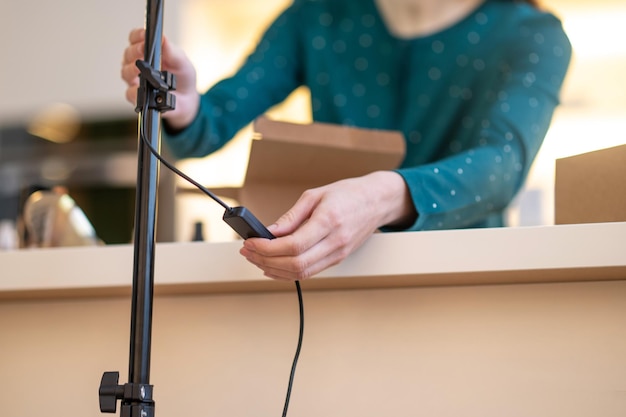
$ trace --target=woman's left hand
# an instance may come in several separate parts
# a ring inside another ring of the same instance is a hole
[[[305,191],[293,207],[268,228],[275,235],[276,239],[251,238],[246,240],[240,252],[246,259],[264,271],[265,276],[275,279],[292,281],[309,278],[331,266],[339,263],[359,247],[381,226],[396,224],[410,225],[415,219],[416,214],[403,178],[397,173],[390,171],[378,171],[364,176],[343,180],[321,187]]]

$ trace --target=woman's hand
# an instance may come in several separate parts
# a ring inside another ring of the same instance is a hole
[[[343,180],[321,187],[305,191],[293,207],[268,228],[277,238],[272,240],[257,238],[246,239],[240,253],[249,261],[264,271],[265,276],[281,280],[301,280],[311,277],[327,268],[340,262],[359,247],[380,227],[386,225],[408,226],[415,221],[416,214],[403,178],[397,173],[389,171],[379,171],[362,177]]]
[[[196,115],[199,107],[199,94],[196,87],[196,71],[193,65],[182,49],[171,43],[164,37],[162,42],[161,57],[161,69],[176,76],[176,90],[172,92],[176,97],[175,109],[162,114],[171,128],[176,129],[183,129],[191,123]],[[131,31],[129,35],[129,44],[124,51],[121,70],[121,77],[127,83],[126,99],[135,106],[137,98],[137,89],[139,85],[139,69],[134,62],[144,59],[145,39],[145,29],[139,28]]]

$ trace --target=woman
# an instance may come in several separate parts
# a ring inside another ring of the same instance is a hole
[[[165,143],[180,157],[203,156],[220,148],[244,126],[303,84],[311,90],[313,117],[315,121],[403,131],[407,144],[406,158],[398,170],[381,171],[306,191],[293,207],[268,228],[278,239],[247,239],[240,253],[271,278],[289,280],[305,279],[343,260],[377,230],[416,230],[503,226],[502,213],[521,186],[546,134],[571,57],[571,47],[558,19],[528,2],[488,0],[297,0],[276,19],[238,72],[200,95],[196,90],[195,70],[182,51],[164,39],[162,68],[177,75],[177,109],[165,114]],[[125,49],[122,76],[128,84],[127,99],[135,103],[138,71],[133,62],[143,57],[143,29],[130,33],[130,45]]]

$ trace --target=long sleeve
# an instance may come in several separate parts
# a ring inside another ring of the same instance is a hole
[[[247,58],[239,70],[232,76],[217,83],[205,93],[201,95],[199,112],[191,125],[181,132],[163,135],[164,141],[173,154],[179,158],[204,156],[219,149],[225,144],[241,129],[272,106],[282,101],[302,83],[302,61],[300,57],[299,17],[301,5],[297,2],[288,8],[271,24],[254,50]]]
[[[570,61],[571,47],[559,21],[551,15],[543,14],[538,17],[535,13],[527,19],[516,23],[517,30],[510,32],[505,44],[509,45],[502,59],[502,82],[500,88],[485,91],[486,104],[482,115],[475,115],[472,120],[481,125],[465,143],[456,145],[463,148],[453,155],[424,165],[402,168],[398,170],[408,184],[414,204],[418,212],[418,219],[410,229],[415,230],[468,227],[485,224],[491,214],[499,214],[508,204],[521,187],[546,134],[555,108],[559,102],[559,92]]]

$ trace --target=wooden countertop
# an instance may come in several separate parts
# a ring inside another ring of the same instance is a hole
[[[570,225],[375,234],[356,252],[342,263],[301,284],[303,288],[313,290],[387,288],[417,286],[484,285],[522,283],[615,280],[626,280],[626,222]],[[126,295],[131,293],[134,246],[130,245],[18,250],[0,253],[0,301],[36,298],[97,297]],[[239,255],[240,241],[211,243],[199,242],[157,244],[155,259],[155,294],[192,294],[291,290],[294,285],[264,278],[260,271]]]

